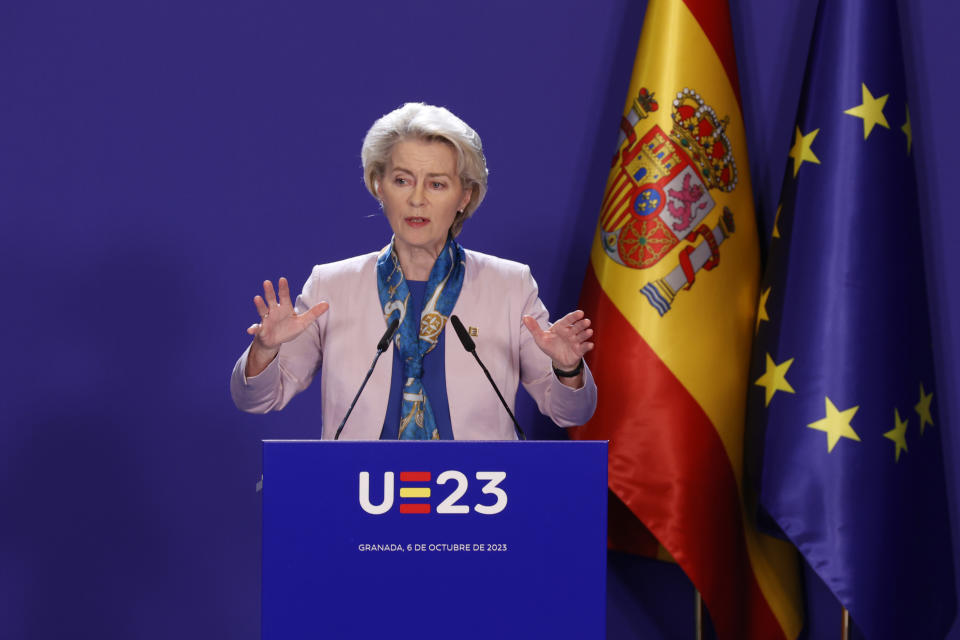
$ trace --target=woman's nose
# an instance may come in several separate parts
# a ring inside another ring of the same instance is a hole
[[[422,206],[426,201],[426,192],[422,182],[420,182],[412,189],[410,197],[410,204],[413,206]]]

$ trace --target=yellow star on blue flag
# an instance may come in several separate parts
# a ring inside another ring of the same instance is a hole
[[[910,152],[912,136],[895,0],[821,0],[796,119],[789,124],[791,145],[758,303],[749,387],[747,473],[759,490],[760,519],[791,541],[850,614],[855,628],[872,640],[945,637],[957,611],[943,454],[937,422],[934,372],[923,249],[916,178]],[[924,588],[880,588],[876,585],[920,585]]]

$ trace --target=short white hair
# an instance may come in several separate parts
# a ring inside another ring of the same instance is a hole
[[[464,189],[472,189],[470,200],[463,210],[456,215],[451,230],[454,236],[458,235],[466,219],[470,217],[484,199],[487,189],[488,171],[480,137],[472,128],[446,108],[420,103],[408,103],[376,120],[364,138],[361,153],[365,184],[369,192],[378,199],[377,182],[382,179],[394,147],[398,142],[406,140],[439,141],[448,144],[456,151],[458,176]]]

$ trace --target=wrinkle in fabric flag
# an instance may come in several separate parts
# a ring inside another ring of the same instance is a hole
[[[651,0],[648,5],[620,129],[601,208],[580,305],[596,326],[595,349],[587,356],[600,390],[595,418],[572,434],[577,439],[609,439],[610,547],[630,551],[657,549],[653,539],[680,565],[703,597],[718,637],[724,640],[796,638],[802,625],[796,552],[788,544],[758,533],[750,518],[752,499],[743,483],[743,443],[747,378],[759,274],[759,253],[730,20],[725,0]]]
[[[750,382],[750,429],[762,449],[762,464],[753,472],[760,481],[761,506],[846,608],[866,638],[943,638],[955,614],[955,593],[941,441],[924,270],[911,118],[906,92],[896,4],[891,0],[824,0],[820,3],[777,216],[772,230],[768,263],[760,290]]]

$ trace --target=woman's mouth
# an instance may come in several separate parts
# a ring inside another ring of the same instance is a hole
[[[407,217],[403,219],[407,224],[413,227],[422,227],[430,222],[429,218],[419,217]]]

